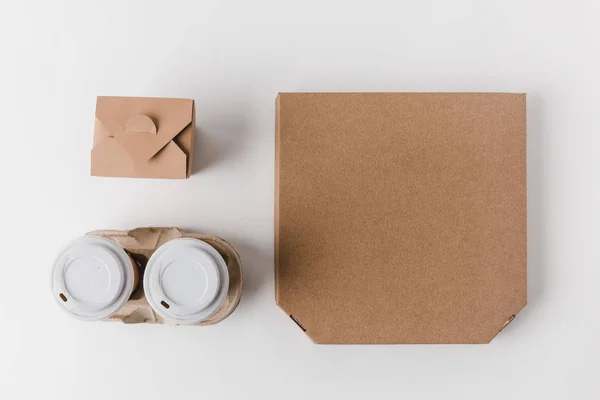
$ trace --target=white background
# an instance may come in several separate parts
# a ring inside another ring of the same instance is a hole
[[[0,95],[1,159],[0,399],[247,399],[368,398],[449,399],[600,399],[600,44],[600,3],[594,0],[327,1],[323,0],[135,1],[12,1],[0,4]],[[511,91],[528,92],[529,305],[489,346],[316,346],[275,306],[273,284],[273,202],[274,100],[278,91]],[[53,301],[49,288],[49,268],[60,246],[92,229],[171,225],[225,237],[239,250],[245,267],[245,291],[239,308],[223,323],[208,328],[84,323],[68,318]],[[193,178],[179,181],[107,179],[88,176],[96,95],[189,97],[196,100],[199,132]]]

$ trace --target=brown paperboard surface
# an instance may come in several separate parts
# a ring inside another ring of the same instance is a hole
[[[526,304],[526,235],[526,98],[524,94],[493,93],[280,93],[276,102],[275,285],[277,303],[315,343],[363,344],[438,343],[488,343]]]
[[[195,116],[194,101],[190,99],[184,99],[98,96],[97,100],[94,136],[94,144],[91,154],[91,176],[143,178],[187,178],[191,175],[194,145]]]
[[[209,244],[219,252],[226,262],[229,274],[229,287],[227,295],[222,305],[215,313],[205,320],[197,324],[201,326],[216,324],[230,315],[235,309],[239,303],[242,291],[242,266],[239,256],[232,246],[224,240],[215,236],[186,232],[174,227],[169,228],[147,227],[127,231],[105,230],[94,231],[87,234],[105,237],[114,240],[129,253],[134,260],[140,265],[141,271],[139,283],[126,305],[116,314],[111,317],[106,321],[118,321],[130,324],[135,323],[154,323],[169,324],[154,311],[146,299],[143,288],[143,273],[147,262],[156,249],[168,241],[177,238],[193,238],[201,240]]]

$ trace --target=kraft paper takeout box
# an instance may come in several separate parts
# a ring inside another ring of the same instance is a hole
[[[101,230],[88,233],[88,235],[102,236],[116,241],[121,247],[125,249],[141,268],[140,282],[127,303],[118,313],[110,317],[107,321],[119,321],[127,324],[142,323],[152,323],[167,324],[167,322],[154,311],[146,299],[142,283],[144,270],[147,262],[156,249],[170,240],[178,238],[194,238],[204,241],[216,249],[226,262],[229,275],[230,286],[222,306],[212,315],[207,319],[197,324],[201,326],[216,324],[231,315],[239,303],[242,291],[242,266],[240,258],[236,251],[227,241],[215,236],[188,232],[172,227],[165,228],[159,227],[145,227],[127,231],[109,230]]]
[[[526,305],[526,278],[526,98],[524,94],[487,93],[281,93],[276,101],[275,279],[277,304],[317,343],[488,343]]]
[[[194,100],[187,99],[124,97],[107,97],[101,96],[97,99],[93,149],[91,153],[91,175],[96,176],[142,178],[188,178],[191,174],[194,144],[195,117]]]

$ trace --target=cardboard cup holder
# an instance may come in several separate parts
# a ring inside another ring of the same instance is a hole
[[[118,321],[129,324],[142,323],[205,325],[216,324],[230,315],[239,303],[242,291],[242,268],[239,256],[231,245],[219,237],[188,232],[175,228],[145,227],[127,231],[107,230],[92,231],[78,241],[77,246],[67,247],[56,261],[53,273],[54,285],[53,290],[58,302],[75,317],[86,320]],[[136,264],[131,271],[127,268],[122,271],[115,267],[120,256],[126,265],[130,259]],[[101,306],[93,307],[109,292],[115,290],[109,307]],[[77,252],[91,252],[92,258],[85,261]],[[69,279],[73,282],[85,282],[80,286],[68,284]],[[96,274],[93,279],[89,279],[89,274]]]

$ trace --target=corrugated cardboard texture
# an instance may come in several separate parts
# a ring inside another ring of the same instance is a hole
[[[158,247],[170,240],[183,237],[199,239],[209,244],[219,252],[226,262],[229,274],[230,283],[228,292],[223,304],[214,314],[204,321],[198,324],[202,326],[215,324],[223,320],[233,312],[239,303],[242,290],[242,268],[239,256],[230,244],[218,237],[187,232],[182,231],[176,228],[139,228],[128,231],[115,231],[103,230],[87,233],[91,235],[102,236],[116,241],[141,265],[142,275],[147,261]],[[123,309],[107,321],[120,321],[126,323],[168,323],[162,318],[156,314],[147,301],[144,292],[142,282],[144,278],[140,277],[140,283]]]
[[[315,343],[367,344],[404,343],[488,343],[526,304],[526,103],[525,94],[481,93],[285,93],[278,96],[276,107],[275,279],[277,304],[301,326]]]
[[[190,176],[192,167],[194,144],[195,116],[194,101],[189,99],[122,97],[109,97],[101,96],[97,98],[94,137],[94,146],[91,153],[91,175],[96,176],[146,178],[186,178]]]

